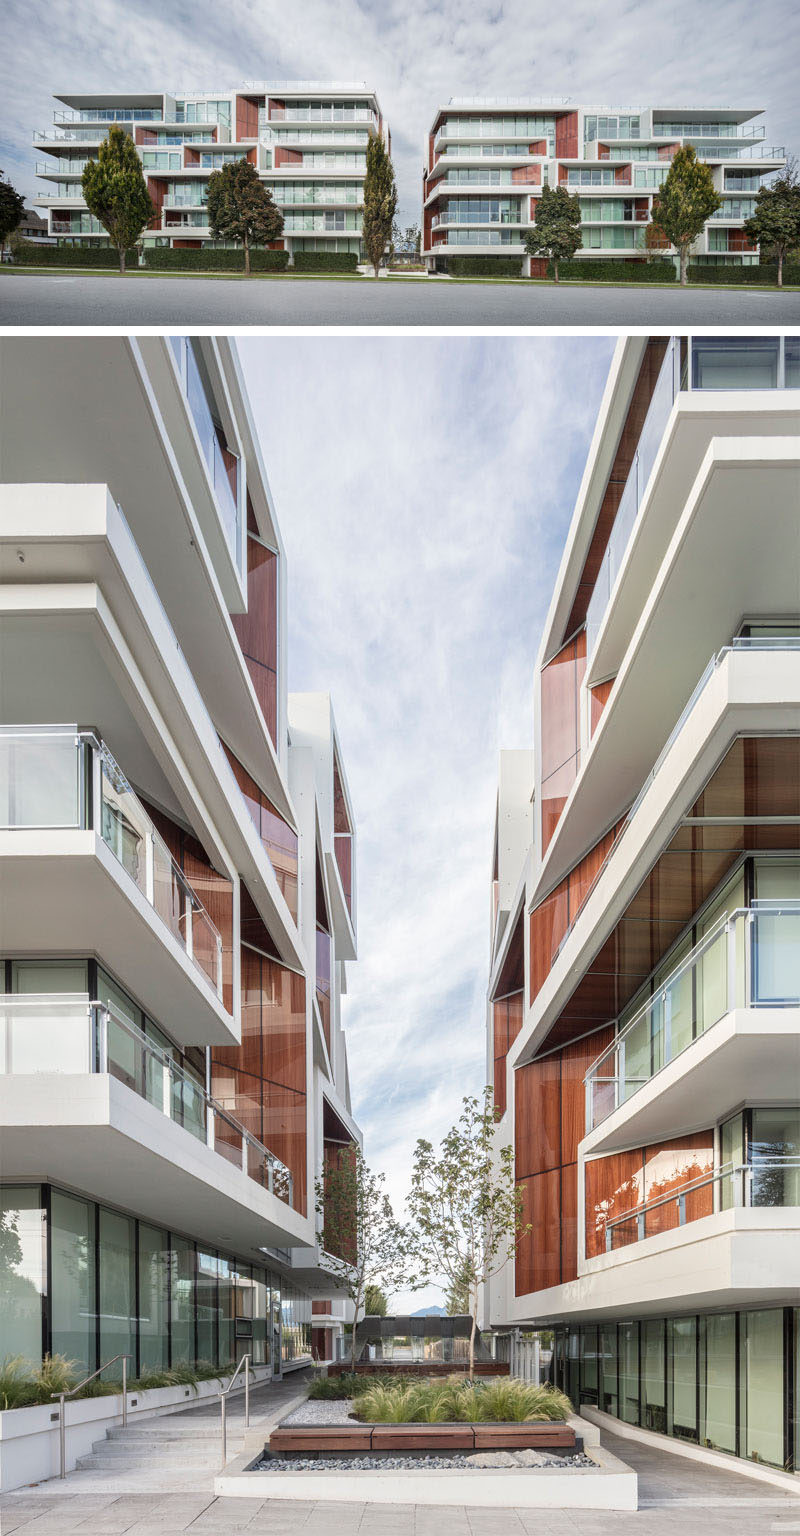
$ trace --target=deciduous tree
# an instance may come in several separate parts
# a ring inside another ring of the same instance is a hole
[[[750,242],[761,247],[762,254],[774,255],[777,265],[777,285],[782,287],[784,260],[800,243],[800,184],[798,180],[796,162],[790,160],[781,176],[769,186],[762,186],[756,195],[754,214],[744,223],[744,232]]]
[[[107,137],[100,143],[97,157],[86,164],[82,177],[82,189],[87,208],[107,230],[111,243],[118,251],[120,275],[125,275],[126,251],[134,246],[156,211],[148,192],[140,160],[132,138],[120,125],[112,124]]]
[[[266,246],[272,241],[279,239],[283,231],[283,216],[274,203],[271,195],[259,177],[256,167],[244,158],[227,164],[209,176],[207,204],[209,224],[215,238],[232,240],[243,245],[245,274],[250,275],[250,251],[252,246]]]
[[[558,261],[570,259],[582,246],[580,197],[576,194],[570,194],[564,186],[554,187],[544,186],[540,197],[535,202],[535,223],[527,233],[525,243],[528,256],[547,256],[553,263],[555,281],[559,282]]]
[[[653,200],[652,221],[678,252],[680,265],[680,282],[684,287],[687,282],[687,266],[690,247],[702,232],[706,222],[721,206],[722,200],[714,187],[712,174],[709,166],[699,159],[693,145],[684,145],[675,153],[661,190]]]
[[[364,205],[362,227],[362,236],[367,255],[377,277],[388,244],[391,240],[397,203],[397,190],[392,162],[382,135],[370,131],[366,157],[366,171],[363,189]]]
[[[0,170],[0,250],[4,249],[8,238],[17,228],[21,220],[24,209],[24,197],[18,192]]]
[[[385,1175],[370,1170],[358,1145],[354,1143],[328,1158],[322,1177],[316,1181],[316,1209],[321,1219],[321,1266],[337,1281],[337,1288],[345,1293],[353,1303],[356,1323],[368,1288],[384,1285],[395,1291],[404,1284],[407,1245],[405,1232],[395,1219],[390,1201],[384,1189]],[[351,1363],[355,1364],[355,1325],[351,1341]]]

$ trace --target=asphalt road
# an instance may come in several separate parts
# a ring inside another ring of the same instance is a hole
[[[219,328],[253,326],[556,326],[591,327],[666,326],[786,327],[800,324],[800,292],[750,292],[746,290],[613,288],[609,286],[555,288],[514,284],[465,284],[423,280],[243,280],[60,274],[32,275],[0,272],[0,326],[117,327],[202,325]]]

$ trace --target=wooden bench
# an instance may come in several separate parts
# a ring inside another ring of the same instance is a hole
[[[328,1426],[278,1426],[270,1435],[269,1448],[272,1453],[287,1455],[303,1455],[321,1453],[352,1453],[406,1451],[437,1453],[441,1451],[481,1451],[537,1449],[575,1450],[576,1439],[574,1429],[564,1423],[535,1422],[525,1423],[360,1424]]]

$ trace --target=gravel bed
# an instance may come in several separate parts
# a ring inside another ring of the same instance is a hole
[[[354,1425],[357,1421],[349,1417],[353,1404],[353,1399],[328,1400],[320,1399],[309,1399],[293,1410],[282,1423],[287,1426],[328,1426],[344,1424]]]
[[[536,1451],[522,1452],[493,1452],[464,1454],[401,1456],[371,1455],[342,1457],[329,1455],[316,1457],[283,1458],[266,1455],[253,1465],[251,1470],[275,1473],[303,1471],[321,1472],[334,1471],[365,1471],[472,1470],[501,1469],[535,1471],[551,1467],[566,1469],[595,1467],[596,1463],[583,1453],[567,1456],[558,1456]]]

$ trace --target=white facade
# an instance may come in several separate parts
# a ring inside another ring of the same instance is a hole
[[[0,1128],[4,1230],[16,1237],[2,1354],[64,1353],[90,1370],[123,1349],[131,1356],[130,1374],[198,1359],[223,1366],[247,1352],[275,1373],[311,1358],[311,1298],[336,1299],[319,1250],[316,1192],[328,1140],[361,1142],[352,1114],[340,1001],[346,960],[355,960],[355,881],[338,867],[355,868],[355,828],[330,701],[286,694],[286,561],[235,346],[222,338],[5,338],[2,353],[0,564]],[[335,833],[335,782],[344,786],[347,833]]]
[[[37,161],[37,174],[44,184],[35,205],[47,214],[49,234],[66,243],[91,244],[107,238],[105,230],[87,211],[81,188],[82,171],[115,121],[132,133],[159,216],[143,237],[144,245],[206,246],[213,239],[205,210],[209,174],[231,159],[247,158],[254,164],[284,217],[284,238],[277,244],[291,253],[322,251],[360,254],[366,150],[370,131],[381,133],[391,142],[375,93],[360,82],[249,82],[233,89],[176,96],[167,92],[58,95],[53,128],[34,134],[36,152],[51,157]]]

